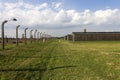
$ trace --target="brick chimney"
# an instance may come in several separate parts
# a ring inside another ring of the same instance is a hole
[[[86,32],[86,29],[84,29],[84,32]]]

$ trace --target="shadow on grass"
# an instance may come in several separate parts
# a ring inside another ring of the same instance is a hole
[[[4,72],[9,71],[46,71],[46,69],[33,69],[30,68],[26,69],[0,69],[0,71]]]
[[[50,69],[50,71],[58,69],[67,68],[72,68],[77,66],[68,65],[70,66],[61,66],[48,69],[47,68],[43,69],[33,68],[35,69],[30,68],[26,69],[28,68],[24,69],[0,69],[0,72],[7,72],[5,73],[12,72],[23,72],[27,71],[28,72],[29,70],[30,74],[32,72],[39,72],[39,80],[42,80],[43,77],[45,72],[48,70],[49,71]]]
[[[0,69],[0,72],[13,71],[39,71],[44,72],[48,70],[53,70],[65,68],[69,68],[78,67],[76,66],[58,66],[60,67],[56,67],[48,69],[40,69],[36,68],[34,69],[30,68],[26,69]]]
[[[0,57],[4,57],[2,56],[6,57],[10,57],[21,58],[51,58],[51,57],[39,56],[17,56],[7,55],[4,53],[0,53]],[[54,58],[63,57],[68,57],[72,55],[64,55],[62,56],[53,56]]]
[[[78,66],[74,66],[70,65],[71,66],[63,66],[55,67],[48,70],[53,70],[65,68],[71,68],[76,67]]]

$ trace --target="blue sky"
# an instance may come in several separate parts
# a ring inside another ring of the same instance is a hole
[[[105,9],[106,7],[115,8],[119,8],[119,6],[120,0],[68,0],[66,1],[65,1],[68,6],[69,6],[69,9],[72,5],[72,8],[79,10],[82,9],[80,10],[89,9],[94,10],[101,9]],[[69,4],[67,4],[67,3],[68,3]]]
[[[74,31],[83,31],[85,27],[88,31],[96,31],[94,32],[101,31],[101,32],[108,31],[120,31],[120,9],[120,5],[119,7],[120,0],[0,0],[0,19],[1,17],[0,23],[3,20],[15,17],[18,19],[18,23],[10,23],[10,25],[5,24],[10,27],[7,28],[6,26],[6,31],[9,30],[9,31],[10,32],[5,34],[13,33],[13,35],[15,31],[13,30],[15,25],[17,24],[21,24],[20,32],[22,33],[22,32],[24,28],[23,26],[28,26],[30,31],[30,29],[39,29],[39,31],[44,32],[55,35],[56,36],[63,36]],[[4,16],[5,15],[7,16]]]
[[[13,2],[22,1],[32,4],[36,4],[34,5],[39,4],[40,4],[45,2],[51,4],[49,3],[56,2],[63,2],[64,4],[64,8],[67,9],[75,9],[79,11],[86,9],[95,10],[101,9],[105,9],[109,7],[110,8],[114,9],[115,8],[120,8],[119,4],[120,6],[119,2],[120,4],[120,0],[0,0],[0,2]]]

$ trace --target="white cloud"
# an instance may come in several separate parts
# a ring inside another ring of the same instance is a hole
[[[71,33],[74,28],[74,31],[78,29],[77,27],[80,26],[82,27],[87,26],[91,27],[91,26],[95,27],[100,26],[107,26],[112,27],[120,25],[120,10],[118,9],[111,9],[99,10],[92,12],[94,11],[88,10],[84,10],[83,12],[79,12],[73,9],[69,10],[66,10],[62,9],[62,3],[52,3],[52,5],[48,5],[48,3],[38,4],[40,5],[34,5],[19,1],[20,2],[12,3],[0,3],[0,22],[2,23],[3,20],[10,19],[14,17],[18,19],[19,20],[15,23],[12,23],[9,25],[6,26],[14,26],[17,24],[21,24],[23,26],[28,26],[30,28],[38,28],[42,30],[43,29],[47,29],[48,32],[56,30],[62,29],[64,30],[65,28],[69,30],[68,28],[70,27]],[[53,8],[58,9],[56,12]],[[14,28],[16,27],[12,27]]]
[[[43,3],[43,4],[36,6],[35,9],[38,10],[48,8],[48,4],[47,3]]]
[[[55,3],[57,2],[52,2],[52,7],[55,9],[61,10],[59,9],[63,8],[63,3],[61,2]]]
[[[71,21],[71,20],[68,15],[66,11],[62,10],[60,10],[55,17],[55,21],[62,24],[66,23]]]

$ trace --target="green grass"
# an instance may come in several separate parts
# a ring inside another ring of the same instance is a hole
[[[15,47],[15,45],[6,45],[6,50],[0,50],[0,80],[120,80],[120,41],[83,41],[73,42],[61,40],[61,42],[60,42],[57,40],[50,40],[48,41],[42,44],[42,42],[24,45],[22,43],[19,47]]]

